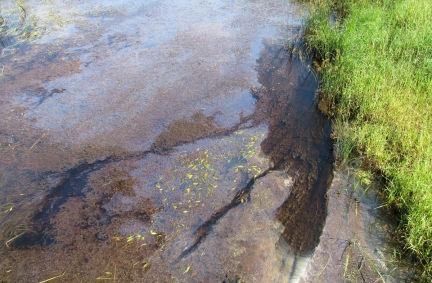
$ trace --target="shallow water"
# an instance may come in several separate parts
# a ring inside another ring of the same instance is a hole
[[[327,211],[326,191],[332,180],[332,146],[330,121],[320,113],[315,105],[316,82],[308,67],[311,61],[300,52],[301,42],[297,41],[306,7],[283,0],[265,1],[85,1],[24,1],[20,9],[11,0],[0,6],[8,15],[8,30],[33,31],[30,36],[22,38],[19,33],[9,35],[1,50],[0,129],[1,242],[0,279],[4,282],[38,282],[46,280],[62,282],[90,282],[108,280],[121,282],[297,282],[305,271],[322,234]]]

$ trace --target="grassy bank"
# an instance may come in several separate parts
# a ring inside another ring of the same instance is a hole
[[[320,73],[323,93],[320,106],[335,118],[336,129],[335,134],[341,159],[346,160],[354,155],[361,159],[368,168],[384,177],[388,204],[397,208],[401,216],[399,234],[407,249],[419,259],[424,266],[424,278],[431,278],[432,274],[432,28],[432,2],[428,0],[332,0],[315,0],[316,5],[312,12],[307,25],[306,44],[321,60],[316,66]]]

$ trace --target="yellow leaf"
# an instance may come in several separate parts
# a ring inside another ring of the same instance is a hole
[[[183,274],[187,273],[188,271],[189,273],[190,267],[191,266],[187,266],[187,267],[184,272]]]

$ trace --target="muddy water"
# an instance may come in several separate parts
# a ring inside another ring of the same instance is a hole
[[[330,121],[319,112],[315,105],[316,81],[307,67],[311,61],[300,52],[301,42],[297,42],[305,7],[284,0],[264,1],[56,1],[23,1],[20,8],[11,0],[2,3],[2,14],[8,25],[1,25],[9,33],[1,38],[0,88],[0,212],[0,282],[222,282],[296,282],[309,268],[311,256],[315,267],[322,263],[313,252],[321,240],[328,209],[326,192],[333,178],[331,128]]]

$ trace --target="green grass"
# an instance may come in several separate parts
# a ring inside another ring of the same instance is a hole
[[[388,203],[397,208],[401,216],[399,231],[400,239],[404,242],[406,249],[416,256],[424,266],[423,279],[432,277],[432,19],[432,0],[332,0],[316,0],[307,24],[306,39],[306,47],[321,59],[317,67],[320,74],[323,93],[322,99],[329,114],[334,116],[336,128],[335,134],[342,160],[354,154],[373,170],[385,178]]]

